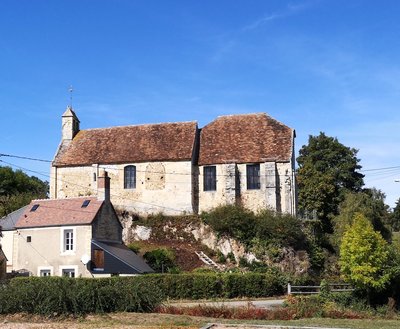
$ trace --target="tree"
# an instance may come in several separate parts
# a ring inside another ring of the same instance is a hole
[[[380,232],[383,237],[389,241],[391,237],[391,233],[387,226],[390,218],[389,207],[384,202],[385,198],[385,194],[379,190],[374,188],[370,189],[365,189],[361,192],[356,193],[354,192],[347,192],[339,208],[339,214],[333,219],[334,231],[334,245],[339,247],[341,239],[347,227],[353,223],[354,218],[357,213],[364,215],[371,223],[375,231]]]
[[[357,150],[343,145],[335,138],[326,136],[322,131],[318,136],[309,136],[308,145],[304,145],[300,150],[297,160],[299,167],[297,174],[299,193],[299,209],[304,212],[311,212],[316,211],[318,217],[322,222],[324,231],[331,233],[332,229],[331,219],[338,214],[338,207],[344,196],[346,191],[360,191],[364,183],[362,174],[357,171],[361,168],[357,154]]]
[[[29,203],[32,199],[39,198],[46,198],[49,189],[48,182],[44,182],[36,177],[27,175],[20,170],[13,171],[13,169],[9,167],[0,167],[0,217],[4,216],[13,211]]]
[[[353,224],[345,231],[340,248],[340,258],[339,263],[342,275],[345,280],[351,283],[356,287],[367,292],[368,296],[372,290],[381,290],[389,283],[390,275],[388,270],[390,257],[389,245],[383,238],[380,233],[374,230],[372,225],[368,219],[362,214],[355,214]]]
[[[391,218],[391,226],[392,230],[397,232],[398,231],[400,230],[400,199],[398,199],[392,213]]]

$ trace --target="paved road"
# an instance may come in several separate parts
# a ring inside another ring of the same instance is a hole
[[[166,305],[181,307],[191,307],[200,305],[204,306],[208,306],[223,307],[221,306],[230,307],[240,307],[253,306],[257,308],[264,309],[271,309],[278,306],[282,305],[285,299],[269,299],[267,300],[260,300],[238,301],[227,300],[225,301],[205,301],[183,302],[175,302],[169,303]]]

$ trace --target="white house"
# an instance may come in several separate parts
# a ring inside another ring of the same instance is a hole
[[[24,270],[35,276],[58,276],[83,277],[139,274],[153,271],[142,259],[123,244],[122,239],[122,227],[118,219],[113,206],[110,201],[110,179],[105,171],[101,176],[97,178],[98,188],[97,197],[89,196],[70,198],[34,200],[21,212],[13,230],[12,243],[7,250],[11,249],[13,270]]]

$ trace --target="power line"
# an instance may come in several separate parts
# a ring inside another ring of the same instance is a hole
[[[0,153],[0,157],[9,157],[21,159],[35,161],[50,163],[53,161],[41,159],[28,157],[15,155],[6,154]]]
[[[141,173],[155,174],[172,175],[191,176],[196,173],[178,172],[174,171],[172,172],[158,171],[144,170],[140,170],[136,169],[136,172]],[[23,159],[52,163],[52,161],[48,160],[31,158],[27,157],[14,155],[4,154],[0,154],[0,157],[5,156],[14,158]],[[124,171],[124,168],[115,168],[116,165],[108,164],[98,164],[98,168],[100,169],[113,170]],[[263,176],[269,176],[290,177],[284,174],[280,174],[276,172],[276,174],[269,174]],[[216,174],[215,177],[232,177],[232,174]],[[75,165],[81,167],[90,167],[90,165]],[[187,182],[182,182],[176,181],[179,183],[187,184]],[[213,165],[206,165],[209,166],[215,166]],[[214,165],[220,165],[219,163]],[[164,162],[162,161],[156,161],[159,162]],[[156,162],[155,160],[151,162]],[[5,163],[7,162],[1,161]],[[71,176],[74,174],[70,174]],[[245,174],[242,176],[246,176]],[[134,166],[137,167],[137,165]],[[207,166],[202,166],[205,167]]]
[[[110,195],[120,199],[143,204],[150,206],[156,209],[161,209],[172,210],[181,213],[186,213],[186,211],[170,207],[163,206],[150,203],[138,200],[134,200],[122,197],[119,195],[111,194],[110,192]],[[0,162],[2,162],[9,165],[23,170],[41,175],[51,179],[53,177],[50,175],[41,173],[41,172],[36,171],[25,168],[2,160],[0,160]],[[59,180],[64,183],[65,183],[76,186],[81,188],[95,190],[93,187],[89,187],[78,184],[64,180],[60,179],[57,180]],[[145,207],[124,205],[125,208],[130,208],[135,210],[137,208],[143,208]],[[53,179],[55,179],[54,176]]]
[[[400,166],[395,166],[391,167],[386,167],[380,168],[370,169],[360,170],[360,172],[365,172],[376,171],[380,171],[394,169],[400,169]]]
[[[0,153],[0,157],[4,156],[5,157],[10,157],[20,159],[35,161],[50,163],[52,163],[52,160],[50,160],[35,158],[23,156],[15,155]],[[394,166],[390,167],[386,167],[367,169],[360,169],[359,172],[364,172],[381,171],[395,169],[400,169],[400,166]],[[100,168],[107,169],[120,170],[124,170],[123,168],[119,168],[111,167],[111,165],[103,165],[99,164]],[[172,173],[167,173],[165,174],[186,175],[192,175],[189,173],[170,172]],[[165,172],[161,172],[153,171],[149,173],[159,173],[161,174]],[[149,172],[147,171],[137,171],[140,172]],[[223,176],[227,176],[225,175],[220,175]],[[158,161],[161,162],[163,161]]]

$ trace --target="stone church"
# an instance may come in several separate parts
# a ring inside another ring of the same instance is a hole
[[[95,196],[97,192],[96,182],[101,171],[106,169],[111,179],[111,200],[116,208],[122,208],[139,215],[162,213],[166,215],[177,215],[199,213],[224,204],[239,204],[254,211],[266,208],[296,215],[296,197],[295,166],[294,146],[295,131],[264,113],[221,116],[202,128],[198,128],[197,121],[136,125],[80,130],[80,121],[72,108],[68,107],[62,117],[62,139],[51,165],[50,198],[69,198],[81,196]]]

